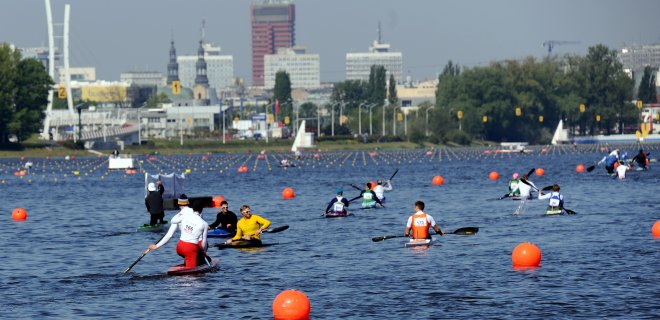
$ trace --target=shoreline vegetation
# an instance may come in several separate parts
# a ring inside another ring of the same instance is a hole
[[[225,144],[217,140],[185,140],[182,147],[179,140],[153,140],[141,146],[126,146],[124,150],[120,150],[121,155],[131,154],[135,155],[154,154],[164,155],[175,154],[241,153],[257,153],[263,150],[267,152],[291,152],[292,140],[275,140],[270,142],[249,140],[235,140],[229,141]],[[383,142],[365,143],[359,142],[355,139],[325,141],[317,142],[317,146],[313,148],[303,149],[302,153],[347,150],[372,150],[435,148],[451,147],[465,147],[460,145],[451,143],[446,144],[416,143],[404,141],[394,142]],[[83,157],[97,156],[99,152],[106,156],[111,154],[113,150],[78,150],[58,144],[48,145],[35,140],[23,144],[23,150],[0,150],[0,158],[18,158],[22,157],[31,158],[60,157],[70,156]],[[495,145],[493,143],[478,141],[473,141],[471,146],[478,146]]]

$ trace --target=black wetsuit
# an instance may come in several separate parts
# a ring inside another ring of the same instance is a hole
[[[639,152],[632,160],[637,162],[638,166],[642,168],[646,168],[646,164],[647,156],[644,152]]]
[[[236,232],[237,218],[236,214],[229,210],[224,215],[222,211],[217,214],[216,219],[213,223],[208,226],[212,229],[219,227],[221,229],[230,232]],[[227,225],[231,225],[228,229]]]
[[[150,191],[145,199],[145,205],[151,216],[150,221],[150,225],[153,226],[158,223],[163,224],[164,222],[164,211],[162,194],[164,193],[164,187],[160,184],[157,191]]]

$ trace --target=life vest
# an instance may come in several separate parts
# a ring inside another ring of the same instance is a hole
[[[423,212],[419,212],[421,213],[416,213],[412,215],[412,224],[411,222],[412,238],[415,239],[424,239],[428,238],[429,234],[429,229],[430,225],[427,219],[427,215]]]
[[[552,192],[550,197],[549,200],[548,206],[555,208],[561,206],[561,201],[562,203],[563,198],[560,193],[554,192]]]
[[[514,194],[518,194],[520,193],[519,188],[520,179],[512,179],[509,183],[509,189],[510,193]]]
[[[371,191],[367,190],[361,195],[363,196],[363,200],[362,202],[363,206],[368,205],[373,205],[375,202],[374,198],[373,200],[373,195]]]
[[[336,196],[336,202],[334,202],[332,207],[333,212],[338,212],[336,213],[343,212],[344,212],[344,204],[341,200],[344,198],[338,196],[337,198]]]

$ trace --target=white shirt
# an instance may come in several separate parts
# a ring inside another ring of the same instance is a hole
[[[386,181],[386,186],[380,185],[376,185],[376,186],[373,191],[379,199],[382,199],[384,196],[384,191],[391,191],[392,189],[392,187],[390,181]]]
[[[616,170],[617,171],[618,179],[624,179],[626,175],[627,169],[628,171],[628,166],[622,164],[618,166]]]
[[[524,183],[519,183],[518,185],[518,189],[520,192],[520,196],[523,198],[529,198],[530,196],[530,192],[532,188],[533,187],[529,186],[532,185],[534,188],[538,189],[534,184],[534,183],[528,180],[526,180],[530,185],[528,185]]]
[[[187,207],[182,209],[180,213],[174,216],[171,220],[171,225],[166,235],[160,242],[155,245],[159,248],[170,240],[178,227],[181,232],[180,241],[196,244],[201,240],[204,251],[208,248],[207,237],[208,226],[207,222],[202,219],[199,214],[191,210],[191,208]]]

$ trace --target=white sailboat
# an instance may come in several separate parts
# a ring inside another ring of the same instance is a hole
[[[299,128],[298,129],[297,133],[292,146],[291,151],[299,155],[300,151],[299,149],[304,148],[310,148],[316,146],[313,144],[314,138],[313,133],[305,132],[305,120],[302,120]]]

